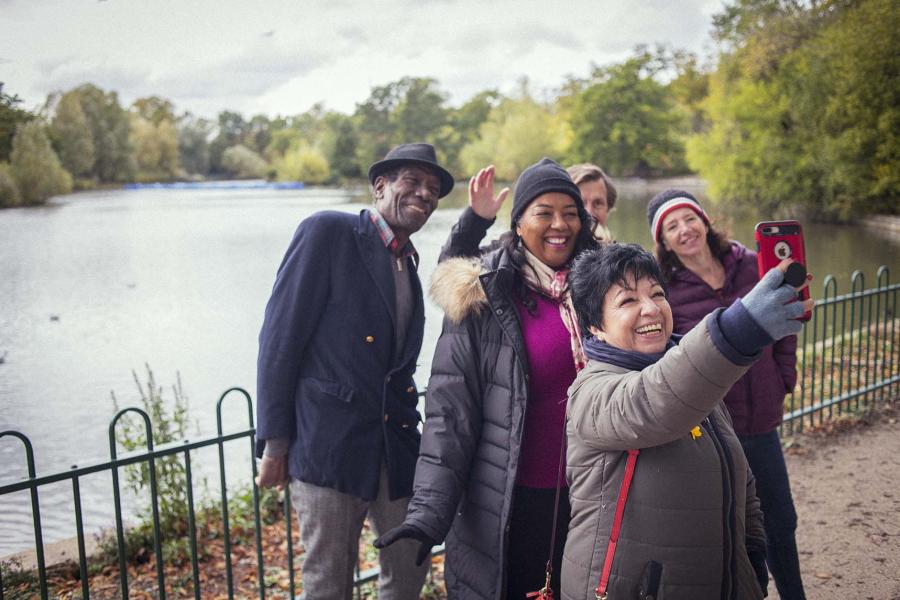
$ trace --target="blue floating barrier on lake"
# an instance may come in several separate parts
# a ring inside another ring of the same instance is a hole
[[[254,180],[252,181],[221,181],[150,183],[128,183],[123,186],[124,190],[168,189],[225,190],[251,190],[262,189],[285,190],[297,190],[304,189],[304,183],[299,181],[279,182],[273,182]]]

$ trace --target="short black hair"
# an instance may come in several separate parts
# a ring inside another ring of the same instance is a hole
[[[667,294],[664,278],[658,263],[652,254],[637,244],[609,243],[599,249],[583,251],[575,260],[569,279],[571,297],[583,335],[591,336],[590,327],[602,328],[604,299],[610,288],[616,284],[625,285],[627,276],[632,276],[636,280],[649,278],[659,283]]]

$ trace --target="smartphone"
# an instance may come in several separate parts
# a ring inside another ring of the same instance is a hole
[[[755,228],[755,237],[757,245],[757,257],[759,277],[761,278],[771,269],[777,266],[782,260],[790,258],[806,268],[806,263],[804,243],[802,228],[799,222],[794,220],[786,220],[784,221],[766,221],[758,223]],[[800,300],[805,300],[810,297],[808,287],[797,293]],[[812,316],[811,311],[807,311],[800,319],[807,322]]]

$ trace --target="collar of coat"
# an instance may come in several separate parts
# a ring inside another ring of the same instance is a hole
[[[479,314],[489,305],[484,286],[488,284],[495,278],[512,279],[512,266],[506,252],[501,249],[482,257],[464,257],[448,259],[438,265],[432,276],[429,291],[430,298],[438,305],[452,322],[458,324],[471,314]]]

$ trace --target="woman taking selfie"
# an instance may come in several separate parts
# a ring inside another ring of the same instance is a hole
[[[559,592],[558,574],[568,522],[568,496],[561,470],[567,390],[584,361],[580,333],[569,296],[567,278],[570,261],[579,251],[595,246],[579,190],[563,168],[548,158],[526,169],[516,183],[510,227],[492,251],[478,258],[456,258],[443,261],[434,273],[431,294],[447,315],[435,352],[425,409],[425,421],[412,498],[405,523],[375,542],[380,547],[404,537],[421,541],[420,558],[424,558],[433,546],[446,538],[445,580],[450,598],[523,598],[545,585],[545,567],[550,555],[551,537],[556,536],[551,585]],[[475,254],[484,232],[463,227],[456,227],[449,245],[458,248],[453,254]],[[478,192],[493,200],[493,178],[482,177]]]
[[[567,600],[602,598],[634,598],[758,600],[766,595],[765,538],[753,477],[720,399],[773,342],[797,332],[802,324],[796,320],[813,302],[792,302],[797,290],[783,282],[788,260],[769,272],[751,291],[725,309],[717,309],[677,342],[672,336],[673,322],[659,267],[651,254],[634,244],[609,244],[601,251],[588,251],[577,257],[572,275],[572,298],[583,332],[587,366],[579,372],[569,391],[567,473],[570,484],[571,520],[562,569],[562,599]]]
[[[767,540],[767,562],[782,600],[799,600],[805,598],[795,537],[797,518],[777,427],[782,423],[784,396],[793,390],[796,383],[796,336],[789,336],[763,349],[763,355],[726,395],[724,401],[733,421],[733,425],[757,482],[757,492],[763,513]],[[756,254],[712,227],[709,218],[695,197],[681,190],[666,190],[652,199],[648,206],[648,219],[656,247],[656,255],[667,285],[674,321],[674,333],[685,334],[716,308],[729,306],[734,300],[747,294],[758,281]]]

